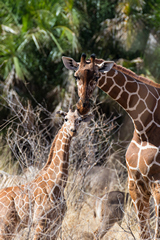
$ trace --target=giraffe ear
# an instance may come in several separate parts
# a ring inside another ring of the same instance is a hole
[[[59,110],[61,111],[57,111],[56,114],[58,114],[64,117],[68,114],[66,112]]]
[[[62,60],[64,64],[67,69],[76,71],[78,69],[79,65],[74,59],[68,57],[62,56]]]
[[[99,68],[99,71],[103,73],[109,72],[113,66],[114,64],[114,62],[112,61],[104,61],[100,64],[97,64]]]

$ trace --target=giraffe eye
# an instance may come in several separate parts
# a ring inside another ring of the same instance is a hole
[[[78,76],[74,76],[74,77],[76,81],[80,79],[79,78]]]
[[[66,123],[68,120],[66,117],[65,119]]]
[[[100,77],[96,77],[95,80],[97,82],[99,78]]]

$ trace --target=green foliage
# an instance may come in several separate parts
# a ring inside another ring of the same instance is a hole
[[[157,44],[154,48],[149,50],[149,51],[146,52],[144,60],[145,60],[145,65],[147,69],[150,73],[152,75],[153,75],[156,81],[156,82],[160,82],[160,44]]]
[[[0,29],[1,33],[0,38],[0,65],[1,69],[0,76],[5,85],[9,82],[10,85],[7,91],[11,88],[15,89],[19,95],[25,97],[27,101],[29,97],[28,91],[31,92],[35,99],[39,102],[47,101],[46,96],[51,89],[58,85],[63,86],[62,75],[62,70],[61,57],[63,53],[70,54],[78,51],[78,44],[76,35],[78,27],[78,19],[76,10],[73,7],[73,1],[69,0],[65,1],[51,0],[52,1],[42,0],[37,1],[33,0],[29,1],[11,0],[5,0],[7,1],[0,0]]]
[[[9,0],[4,3],[0,0],[0,4],[2,8],[1,13],[1,53],[0,64],[6,65],[8,61],[11,62],[10,65],[15,65],[14,59],[10,59],[10,57],[16,57],[24,54],[27,59],[29,54],[33,52],[36,58],[37,51],[41,53],[41,58],[45,56],[49,56],[52,61],[56,60],[60,61],[60,55],[68,49],[72,49],[67,52],[76,51],[77,47],[77,41],[75,35],[76,29],[71,21],[71,16],[72,6],[69,5],[68,2],[54,0],[50,1],[42,1],[44,0],[36,1],[26,1],[22,2],[18,0],[16,2]],[[26,46],[31,44],[32,48],[29,53],[27,52],[28,48]],[[16,61],[16,70],[20,71],[20,66]],[[27,77],[23,74],[19,74],[22,78]],[[72,32],[72,26],[75,29]]]
[[[111,0],[113,1],[107,0],[107,1],[102,0],[96,1],[85,0],[81,1],[74,1],[74,4],[75,8],[79,10],[80,18],[81,18],[79,30],[79,37],[78,39],[83,50],[83,52],[88,53],[89,56],[91,53],[95,53],[98,56],[102,58],[104,57],[104,54],[102,54],[102,50],[101,46],[98,42],[97,44],[97,39],[99,36],[102,22],[106,19],[115,17],[115,7],[117,3],[117,0]]]

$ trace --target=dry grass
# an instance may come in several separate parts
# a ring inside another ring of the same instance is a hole
[[[105,115],[101,112],[100,107],[96,107],[92,109],[96,118],[88,125],[84,124],[79,130],[78,134],[72,141],[70,152],[70,162],[68,183],[65,192],[65,196],[68,208],[62,226],[62,230],[58,239],[77,239],[93,239],[94,232],[100,223],[95,217],[94,209],[96,199],[101,197],[107,192],[117,190],[127,192],[127,171],[124,157],[126,149],[119,146],[123,146],[119,140],[114,137],[120,127],[117,123],[117,119],[111,117],[108,120]],[[10,96],[7,100],[8,106],[12,112],[12,118],[5,122],[2,129],[7,128],[5,139],[1,139],[3,146],[0,150],[0,188],[21,184],[30,181],[46,162],[52,141],[62,121],[57,118],[40,105],[33,109],[29,102],[24,106],[14,91]],[[124,208],[124,216],[121,225],[115,224],[106,234],[103,239],[113,239],[117,240],[126,239],[139,239],[138,232],[138,226],[134,210],[129,201]],[[34,231],[29,224],[28,228],[20,232],[14,239],[33,239]],[[44,239],[50,238],[50,233],[46,233]],[[151,224],[154,225],[154,219]]]

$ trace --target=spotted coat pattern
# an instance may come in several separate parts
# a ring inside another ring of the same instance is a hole
[[[61,111],[59,113],[65,117],[65,121],[55,138],[52,144],[47,162],[43,168],[37,175],[34,180],[24,185],[12,187],[10,187],[0,190],[0,239],[6,240],[13,239],[17,232],[26,227],[32,226],[35,232],[34,239],[42,239],[46,237],[45,233],[49,234],[49,229],[51,232],[49,239],[57,239],[56,236],[61,226],[61,223],[63,219],[66,207],[64,196],[64,188],[65,188],[68,176],[69,152],[70,145],[72,137],[75,135],[81,121],[89,121],[85,118],[80,118],[76,111],[74,113],[70,110],[67,114]]]
[[[72,59],[67,57],[63,57],[64,66],[75,71],[75,75],[77,79],[78,93],[80,98],[77,104],[77,109],[81,114],[85,114],[89,111],[89,107],[82,106],[86,104],[85,103],[91,96],[95,87],[92,90],[88,96],[87,96],[83,86],[85,85],[85,89],[90,85],[94,86],[96,85],[122,106],[132,119],[135,128],[132,140],[126,152],[126,162],[128,170],[128,182],[129,192],[136,210],[140,229],[140,235],[142,239],[149,240],[153,239],[149,225],[150,211],[149,202],[151,195],[154,197],[156,214],[156,222],[155,235],[154,239],[160,239],[160,85],[155,83],[148,79],[139,76],[124,67],[116,65],[114,62],[106,61],[100,59],[96,59],[94,55],[91,55],[91,59],[85,60],[86,57],[84,53],[79,64]],[[88,72],[88,76],[93,76],[89,78],[84,74],[86,69]],[[72,63],[73,67],[71,68],[68,62],[68,58]],[[98,81],[93,77],[98,74]],[[81,88],[79,88],[79,82],[81,82]]]

